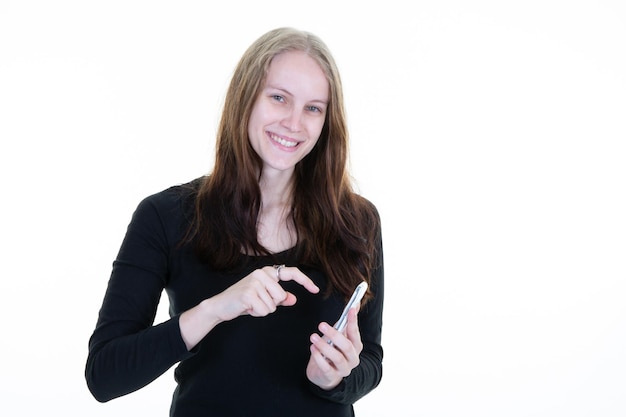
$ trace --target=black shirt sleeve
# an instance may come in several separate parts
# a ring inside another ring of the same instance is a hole
[[[97,400],[103,402],[127,394],[146,385],[161,375],[176,363],[190,355],[181,337],[177,315],[155,327],[153,324],[161,294],[167,281],[167,263],[170,244],[165,225],[152,196],[141,202],[134,214],[114,264],[95,330],[90,339],[85,375],[89,389]]]

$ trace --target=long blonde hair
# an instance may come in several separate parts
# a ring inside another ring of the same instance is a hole
[[[373,206],[353,192],[347,169],[348,147],[348,134],[342,85],[337,66],[326,45],[316,35],[290,28],[278,28],[259,37],[244,53],[235,70],[226,95],[222,117],[218,128],[214,171],[205,178],[198,191],[192,236],[199,256],[217,268],[233,268],[240,260],[241,250],[260,255],[272,255],[257,240],[257,223],[260,207],[259,171],[263,168],[260,159],[249,143],[248,124],[252,108],[263,86],[270,63],[275,56],[286,51],[303,51],[316,61],[326,75],[329,85],[329,101],[325,123],[318,141],[314,148],[295,168],[293,204],[291,215],[298,238],[295,253],[300,262],[320,267],[329,277],[329,288],[348,294],[360,280],[369,281],[370,272],[376,265],[376,248],[380,237],[378,216]]]

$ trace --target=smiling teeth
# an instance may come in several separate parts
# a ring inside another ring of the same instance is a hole
[[[279,137],[274,135],[270,135],[271,139],[275,141],[283,146],[289,147],[293,147],[297,145],[297,142],[288,141]]]

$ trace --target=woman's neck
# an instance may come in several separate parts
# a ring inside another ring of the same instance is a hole
[[[293,247],[296,244],[297,236],[290,217],[291,210],[293,183],[293,177],[285,172],[273,172],[273,173],[262,176],[259,182],[261,193],[261,207],[257,227],[257,236],[259,243],[272,252],[277,253]]]
[[[259,181],[259,185],[261,193],[261,199],[264,207],[273,207],[275,206],[290,207],[292,199],[293,179],[293,171],[289,172],[269,170],[264,170]]]

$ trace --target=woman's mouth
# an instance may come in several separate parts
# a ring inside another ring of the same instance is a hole
[[[288,140],[271,133],[269,133],[269,135],[270,139],[279,144],[286,147],[294,147],[298,145],[298,142],[294,141],[290,141]]]

